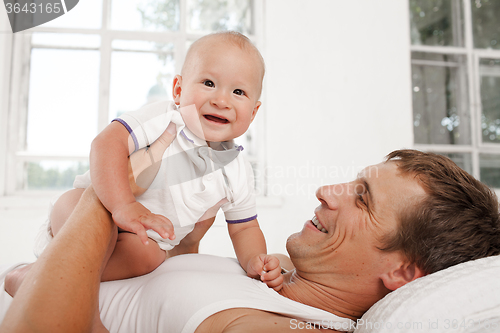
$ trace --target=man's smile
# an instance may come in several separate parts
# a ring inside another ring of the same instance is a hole
[[[312,216],[314,217],[311,220],[311,222],[315,225],[317,229],[324,233],[328,233],[327,231],[322,225],[319,221],[316,216]]]

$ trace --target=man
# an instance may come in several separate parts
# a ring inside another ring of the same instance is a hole
[[[462,262],[500,253],[500,222],[497,198],[487,187],[466,173],[445,157],[408,150],[392,152],[386,162],[367,168],[351,183],[321,187],[316,193],[320,203],[312,219],[306,222],[301,232],[291,235],[286,245],[291,261],[283,260],[282,265],[293,269],[285,274],[283,288],[280,293],[285,298],[323,310],[339,317],[355,319],[388,293],[424,275]],[[87,233],[92,240],[91,244],[71,243],[68,237],[55,238],[27,275],[16,295],[1,327],[5,332],[56,332],[99,331],[91,326],[97,306],[100,274],[115,234],[113,223],[90,187],[61,231],[69,235]],[[231,307],[217,311],[203,319],[196,332],[266,332],[295,331],[290,321],[292,317],[252,308]],[[185,242],[185,252],[195,247],[208,227],[202,226]],[[179,257],[165,261],[177,262],[185,258]]]

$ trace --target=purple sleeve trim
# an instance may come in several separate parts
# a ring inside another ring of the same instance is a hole
[[[181,132],[180,132],[183,137],[187,140],[192,143],[194,143],[194,141],[188,138],[182,129]]]
[[[134,151],[135,151],[139,149],[139,145],[136,137],[133,131],[127,123],[123,120],[119,118],[116,118],[111,121],[117,121],[123,125],[128,131],[132,137],[132,138],[134,142],[135,147]]]
[[[240,223],[248,222],[253,220],[257,218],[257,215],[255,215],[253,216],[248,218],[237,220],[226,220],[226,222],[231,224]]]

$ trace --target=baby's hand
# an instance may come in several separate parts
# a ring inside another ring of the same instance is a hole
[[[143,243],[146,245],[148,244],[148,237],[146,231],[151,229],[157,232],[164,239],[168,238],[172,240],[175,239],[174,229],[170,220],[161,215],[151,213],[148,209],[138,202],[133,202],[120,207],[112,212],[112,217],[118,227],[124,230],[137,234]]]
[[[269,287],[274,289],[275,291],[279,291],[282,287],[283,281],[283,277],[281,273],[280,261],[277,257],[265,254],[261,254],[253,257],[249,260],[247,267],[247,275],[255,278],[260,275],[260,280],[264,282]]]

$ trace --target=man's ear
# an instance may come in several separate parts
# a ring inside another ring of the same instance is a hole
[[[426,275],[423,270],[422,270],[414,263],[405,262],[401,262],[399,266],[382,275],[381,278],[385,287],[390,290],[393,291],[414,280],[418,278]]]
[[[174,79],[173,80],[173,85],[172,94],[175,104],[179,105],[180,103],[181,90],[182,90],[181,86],[182,82],[182,77],[179,75],[175,75]]]
[[[261,102],[259,101],[257,101],[255,106],[252,112],[251,121],[253,121],[257,113],[257,112],[261,105]]]

